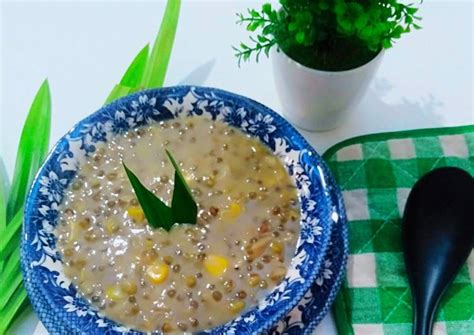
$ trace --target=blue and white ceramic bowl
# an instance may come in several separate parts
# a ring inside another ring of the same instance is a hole
[[[301,205],[301,231],[297,244],[296,251],[285,279],[252,309],[228,323],[206,331],[203,333],[253,333],[268,330],[298,304],[324,266],[323,261],[330,243],[333,226],[340,215],[340,207],[335,198],[340,198],[338,190],[321,158],[292,126],[277,114],[266,107],[250,99],[217,89],[182,86],[145,91],[128,96],[106,106],[80,122],[56,144],[34,181],[26,206],[22,238],[22,266],[26,280],[34,285],[26,285],[31,300],[39,315],[45,315],[44,309],[55,315],[55,322],[75,333],[101,334],[138,333],[107,318],[89,305],[78,293],[64,273],[63,265],[57,248],[53,231],[58,219],[58,207],[69,184],[74,178],[84,158],[94,152],[96,145],[133,128],[172,118],[197,115],[224,122],[260,139],[280,158],[297,186]]]

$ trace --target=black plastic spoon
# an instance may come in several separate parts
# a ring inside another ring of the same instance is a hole
[[[466,171],[456,168],[442,168],[431,171],[421,178],[415,185],[409,195],[405,209],[403,223],[403,242],[405,263],[414,303],[413,335],[431,335],[434,316],[441,297],[466,260],[474,246],[474,180]]]

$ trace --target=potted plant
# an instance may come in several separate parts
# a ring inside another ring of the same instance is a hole
[[[338,126],[347,114],[362,97],[379,65],[385,49],[391,48],[395,40],[414,29],[421,29],[417,23],[421,18],[416,16],[417,8],[412,5],[406,5],[395,0],[280,0],[281,9],[276,10],[268,3],[263,5],[260,11],[249,9],[247,14],[238,14],[238,23],[245,24],[248,31],[252,32],[251,43],[241,43],[239,47],[234,47],[239,62],[248,60],[254,55],[257,62],[262,52],[267,55],[272,51],[273,69],[277,91],[282,101],[284,113],[289,120],[303,129],[315,131],[329,130]]]

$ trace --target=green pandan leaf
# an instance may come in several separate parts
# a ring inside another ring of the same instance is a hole
[[[7,208],[7,220],[11,219],[23,205],[28,191],[32,181],[44,159],[48,151],[51,120],[51,99],[49,87],[47,80],[45,80],[36,94],[23,128],[17,153],[15,169],[13,176],[11,191],[9,196]]]
[[[129,179],[132,185],[140,205],[141,206],[149,224],[154,228],[162,228],[169,231],[174,224],[174,220],[171,208],[169,207],[144,186],[133,172],[127,168],[127,165],[123,164]]]
[[[180,12],[181,0],[168,0],[163,17],[160,28],[152,49],[151,55],[147,63],[142,81],[142,87],[147,88],[157,88],[163,85],[168,65],[170,58],[175,36]]]
[[[143,185],[132,171],[128,169],[126,165],[123,164],[129,179],[135,191],[139,203],[150,225],[154,228],[162,228],[169,231],[175,223],[182,223],[195,224],[197,221],[197,205],[192,196],[190,189],[185,180],[175,160],[169,151],[165,151],[175,169],[175,174],[173,194],[170,208]]]
[[[3,162],[2,158],[0,156],[0,236],[3,236],[7,225],[7,204],[9,188],[9,180]],[[3,262],[0,257],[0,274],[3,269]],[[2,239],[4,238],[0,239],[0,243],[4,240]]]
[[[1,311],[2,315],[2,318],[0,318],[0,334],[5,334],[12,321],[13,321],[17,313],[21,312],[23,306],[25,306],[25,301],[27,301],[27,296],[26,291],[23,286],[20,285],[16,290],[6,307]]]
[[[120,83],[115,86],[107,98],[105,104],[107,104],[121,97],[125,96],[134,92],[138,90],[140,86],[144,73],[145,68],[149,57],[149,45],[147,44],[136,56],[121,79]]]
[[[120,98],[130,94],[133,93],[134,88],[132,87],[125,86],[118,84],[116,84],[110,93],[105,102],[105,104],[108,104],[113,101]]]
[[[22,280],[22,276],[20,268],[20,252],[19,248],[17,248],[8,261],[2,274],[2,280],[0,283],[0,310],[3,310],[10,300],[15,291],[21,284]]]
[[[172,210],[175,222],[180,223],[186,223],[195,224],[197,220],[197,212],[198,210],[197,205],[192,196],[191,191],[184,178],[175,160],[171,154],[167,149],[166,152],[175,169],[174,186],[172,201]]]
[[[6,227],[7,219],[7,204],[9,189],[9,182],[5,167],[2,159],[0,156],[0,233]]]
[[[138,87],[140,84],[143,77],[145,68],[149,57],[149,44],[146,44],[144,48],[141,49],[132,62],[125,73],[120,82],[120,85],[124,86],[133,87]]]
[[[20,239],[21,227],[23,220],[23,209],[21,208],[5,228],[0,232],[2,233],[0,241],[0,261],[6,260],[11,253],[18,247]]]

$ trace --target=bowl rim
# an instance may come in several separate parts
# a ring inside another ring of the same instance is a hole
[[[313,162],[317,164],[312,168],[318,168],[318,172],[321,183],[327,188],[328,181],[335,190],[340,198],[340,191],[334,183],[331,173],[322,158],[293,126],[281,116],[266,106],[250,98],[237,94],[216,88],[199,86],[182,85],[144,90],[121,98],[101,108],[77,122],[65,135],[61,136],[48,155],[37,174],[30,189],[24,211],[24,224],[22,230],[22,244],[27,244],[26,237],[28,233],[27,228],[32,222],[32,212],[35,207],[35,201],[39,191],[39,179],[44,173],[53,156],[61,149],[68,137],[74,130],[91,121],[96,122],[95,118],[107,112],[130,102],[143,95],[154,94],[166,96],[175,91],[183,91],[190,92],[196,89],[217,94],[219,99],[234,99],[270,116],[287,129],[283,132],[293,141],[297,140],[301,146],[301,151],[305,151]],[[328,227],[324,232],[321,243],[318,247],[318,252],[313,262],[314,266],[309,276],[305,276],[306,280],[301,289],[296,291],[290,302],[287,303],[285,308],[281,308],[275,313],[271,315],[259,329],[259,331],[266,331],[279,319],[297,305],[316,277],[328,248],[334,225],[327,217],[325,222]],[[39,288],[43,293],[48,303],[54,308],[59,308],[51,299],[45,286],[41,284]],[[336,207],[328,194],[327,190],[324,190],[324,199],[327,203],[329,213]],[[33,271],[27,266],[22,264],[22,272]],[[27,247],[21,249],[22,253],[28,254]],[[210,329],[211,333],[222,326],[218,326]],[[250,311],[257,309],[258,305],[251,308]],[[230,321],[238,320],[242,315]],[[119,323],[104,316],[108,320]],[[36,231],[41,230],[36,227]],[[267,146],[267,143],[262,143]]]

